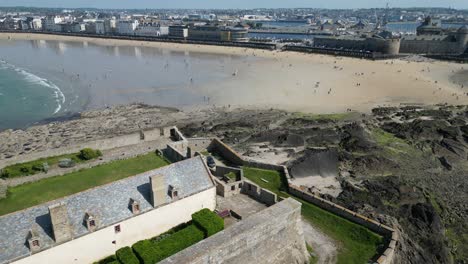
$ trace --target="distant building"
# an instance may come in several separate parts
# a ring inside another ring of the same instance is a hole
[[[456,30],[449,30],[443,29],[440,21],[433,20],[428,16],[419,28],[418,26],[416,36],[404,36],[401,41],[401,52],[411,54],[411,53],[422,54],[439,54],[443,55],[452,54],[463,54],[468,47],[468,30],[467,26],[463,26]]]
[[[442,35],[443,33],[442,25],[440,20],[434,20],[430,17],[428,16],[422,24],[418,27],[417,28],[417,35]]]
[[[240,27],[222,27],[206,25],[204,26],[194,26],[189,28],[188,33],[188,38],[195,40],[220,41],[224,41],[237,42],[248,41],[248,30],[244,28]]]
[[[117,24],[117,33],[121,35],[134,35],[136,29],[139,24],[140,23],[136,20],[119,20]]]
[[[115,253],[117,249],[131,245],[138,241],[156,236],[180,224],[190,221],[192,214],[204,208],[214,210],[216,205],[216,189],[210,173],[203,159],[199,156],[105,185],[0,217],[0,263],[34,264],[41,263],[69,263],[84,264],[92,263]]]
[[[135,31],[135,35],[142,36],[161,36],[168,35],[169,33],[169,27],[165,26],[162,26],[158,23],[152,22],[149,22],[145,23],[140,23],[136,30]]]
[[[106,34],[105,26],[105,22],[103,21],[96,21],[95,23],[96,27],[95,30],[95,34]]]
[[[187,38],[188,36],[188,27],[184,25],[176,25],[172,26],[169,26],[169,37],[174,38]]]
[[[44,30],[47,31],[52,31],[57,32],[62,31],[62,27],[59,25],[58,24],[63,22],[64,21],[62,17],[58,16],[47,16],[44,21]]]
[[[108,19],[104,20],[104,30],[105,34],[114,34],[116,31],[117,23],[115,19],[113,17],[112,19]]]
[[[34,30],[43,30],[42,20],[39,18],[34,18],[31,22],[31,29]]]

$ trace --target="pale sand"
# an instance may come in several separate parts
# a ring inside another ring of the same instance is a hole
[[[85,41],[102,45],[119,46],[117,45],[154,47],[177,51],[195,52],[249,56],[254,56],[259,59],[254,62],[235,65],[239,70],[237,75],[222,83],[211,83],[199,88],[201,93],[208,94],[217,106],[228,105],[247,107],[273,107],[288,110],[321,113],[343,112],[349,109],[366,112],[377,106],[394,106],[402,103],[425,104],[447,103],[452,104],[468,104],[468,97],[465,90],[451,81],[451,76],[462,69],[463,65],[447,62],[409,62],[398,60],[374,61],[303,53],[268,51],[229,47],[152,42],[101,39],[37,34],[20,34],[0,33],[0,39],[16,39],[76,41]]]

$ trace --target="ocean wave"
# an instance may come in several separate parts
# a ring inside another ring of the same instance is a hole
[[[52,82],[44,78],[42,78],[34,74],[29,72],[22,68],[13,65],[3,60],[0,60],[0,65],[6,66],[8,68],[12,69],[23,76],[24,76],[25,80],[33,84],[35,84],[43,86],[52,89],[54,92],[54,96],[57,103],[57,107],[55,109],[53,114],[54,114],[58,113],[61,109],[66,100],[65,96],[59,87]]]

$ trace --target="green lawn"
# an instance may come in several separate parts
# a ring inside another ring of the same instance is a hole
[[[10,213],[49,201],[76,193],[101,185],[105,184],[167,165],[169,162],[153,153],[152,153],[125,160],[115,161],[88,169],[79,171],[61,176],[54,177],[31,183],[9,188],[7,198],[0,200],[0,215]]]
[[[338,255],[338,263],[355,264],[369,263],[367,262],[377,254],[378,247],[384,242],[382,237],[363,227],[338,216],[328,212],[312,204],[297,198],[292,197],[302,203],[302,214],[304,218],[316,227],[336,241],[340,243]],[[253,168],[244,167],[244,176],[253,182],[262,187],[274,192],[281,197],[290,197],[284,191],[286,188],[286,183],[280,173],[275,171],[262,170]],[[268,180],[267,183],[260,179]]]

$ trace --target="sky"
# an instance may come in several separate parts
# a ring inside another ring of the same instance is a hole
[[[305,7],[318,8],[328,8],[332,9],[339,8],[361,8],[384,7],[388,1],[391,7],[450,7],[460,9],[468,9],[468,0],[0,0],[0,6],[23,6],[46,7],[62,7],[66,8],[81,7],[110,8],[134,8],[138,9],[143,8],[157,9],[172,8],[214,8],[247,8],[245,9],[256,8]]]

